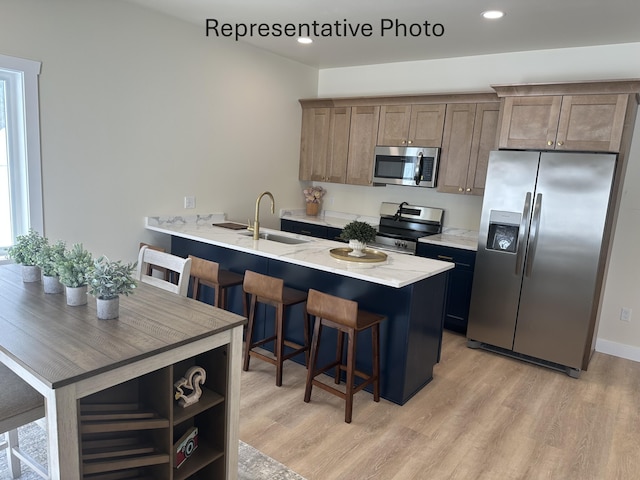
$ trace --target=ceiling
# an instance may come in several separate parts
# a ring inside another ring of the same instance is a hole
[[[545,49],[640,42],[640,1],[635,0],[322,0],[123,0],[199,25],[205,35],[206,19],[215,19],[221,24],[242,24],[261,23],[268,24],[305,23],[332,24],[326,35],[315,37],[312,45],[302,45],[296,42],[296,37],[247,35],[243,41],[271,52],[314,67],[327,68]],[[356,35],[342,36],[342,26],[357,28],[366,24],[371,24],[370,36],[364,36],[359,29]],[[480,12],[491,9],[503,9],[507,14],[500,20],[484,20]],[[211,30],[208,41],[234,43],[234,38],[217,38]],[[383,18],[391,28],[382,32]],[[395,28],[396,19],[401,26],[397,34]],[[406,37],[401,25],[408,27]],[[340,30],[336,32],[336,21]]]

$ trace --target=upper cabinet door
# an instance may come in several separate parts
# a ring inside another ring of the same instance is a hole
[[[351,118],[351,107],[331,108],[327,162],[325,172],[326,181],[334,183],[345,183],[346,180],[349,144],[349,138]]]
[[[423,147],[442,147],[443,129],[445,120],[446,104],[434,104],[432,105],[412,105],[411,110],[411,117],[409,127],[408,144]]]
[[[380,117],[377,135],[377,144],[383,146],[406,146],[407,144],[409,129],[409,125],[411,117],[411,105],[393,105],[389,106],[385,105],[380,108]]]
[[[360,106],[351,108],[351,125],[349,135],[349,143],[347,167],[347,176],[346,183],[358,185],[371,185],[373,176],[373,162],[377,136],[380,111],[380,107],[376,106]]]
[[[520,149],[619,152],[629,95],[623,94],[613,94],[593,95],[583,95],[512,97],[505,98],[499,141],[499,148]]]
[[[426,104],[422,105],[387,105],[381,107],[377,139],[377,144],[383,146],[405,146],[438,147],[442,146],[442,138],[446,106],[445,104]]]
[[[558,121],[562,100],[562,96],[533,96],[531,97],[506,97],[504,103],[502,122],[500,129],[499,142],[499,148],[520,149],[551,149],[555,143]]]
[[[303,108],[301,142],[299,172],[299,179],[305,181],[323,181],[325,174],[327,154],[329,143],[330,120],[331,108]]]
[[[627,105],[628,95],[621,94],[619,95],[585,95],[563,96],[555,148],[559,150],[588,151],[619,152]]]

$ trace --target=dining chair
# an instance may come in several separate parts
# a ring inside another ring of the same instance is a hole
[[[143,246],[140,250],[138,258],[137,273],[137,277],[139,281],[176,293],[182,296],[187,296],[191,266],[191,259],[179,257],[168,253],[149,248],[148,246]],[[149,274],[148,269],[149,264],[167,269],[168,271],[177,273],[177,285],[163,278],[155,277]]]
[[[147,274],[151,276],[159,276],[153,274],[154,270],[156,272],[167,281],[170,281],[170,272],[166,268],[151,264],[148,264],[147,269]],[[165,252],[166,250],[162,247],[142,242],[139,243],[139,249],[145,246],[151,249],[160,251]]]
[[[0,450],[7,449],[7,463],[13,479],[20,478],[22,462],[41,477],[45,479],[49,478],[46,467],[42,466],[26,452],[21,449],[19,443],[18,428],[22,426],[40,419],[45,416],[44,398],[34,389],[7,367],[0,363],[0,432],[4,432],[5,438],[0,444]]]

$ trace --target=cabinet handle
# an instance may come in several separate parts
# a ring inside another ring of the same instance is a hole
[[[550,146],[552,146],[553,145],[553,141],[549,140],[548,142],[547,140],[547,145]]]
[[[453,257],[442,255],[437,255],[437,258],[443,260],[449,261],[453,261],[454,260]]]
[[[408,144],[412,144],[413,142],[414,141],[410,140],[409,139]]]
[[[311,235],[311,232],[310,231],[302,230],[301,229],[300,233],[306,235]]]
[[[562,146],[564,143],[563,141],[558,141],[557,144],[558,146]]]
[[[406,144],[406,140],[404,140],[400,143],[405,144]]]
[[[459,187],[458,191],[461,192],[463,192],[465,190],[461,187]]]
[[[470,192],[473,190],[471,188],[467,188],[466,191],[466,192]]]

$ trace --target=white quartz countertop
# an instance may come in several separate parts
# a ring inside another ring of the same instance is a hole
[[[278,235],[307,240],[303,243],[291,245],[262,239],[254,241],[248,230],[235,230],[214,226],[213,223],[225,223],[223,213],[193,217],[146,217],[145,226],[149,230],[189,239],[269,258],[396,288],[403,287],[454,268],[454,263],[389,252],[385,261],[378,263],[356,263],[333,258],[329,252],[332,248],[345,248],[343,243],[264,228],[259,229],[261,233],[278,233]]]
[[[419,242],[445,246],[462,249],[477,251],[478,239],[478,231],[449,228],[444,228],[441,234],[420,238]]]

